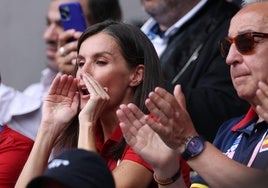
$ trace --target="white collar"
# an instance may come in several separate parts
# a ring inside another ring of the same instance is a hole
[[[207,2],[209,0],[202,0],[185,15],[174,24],[165,32],[164,37],[169,37],[173,35],[178,29],[195,15]],[[154,18],[149,18],[149,20],[145,22],[141,29],[146,35],[150,30],[157,22]]]

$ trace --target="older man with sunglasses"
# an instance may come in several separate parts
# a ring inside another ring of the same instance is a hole
[[[229,36],[220,42],[220,48],[223,56],[226,57],[226,61],[230,68],[231,78],[239,97],[247,101],[251,106],[247,114],[240,117],[234,118],[224,123],[219,130],[215,139],[213,145],[200,137],[194,127],[194,125],[185,107],[186,102],[180,86],[176,86],[174,92],[174,96],[161,88],[157,88],[149,96],[145,103],[150,111],[159,122],[153,121],[149,116],[145,116],[134,104],[121,105],[117,113],[121,122],[120,125],[127,141],[132,148],[148,162],[154,167],[154,176],[160,187],[171,188],[175,188],[185,187],[180,174],[180,167],[177,161],[178,155],[181,155],[187,162],[199,175],[193,178],[192,188],[220,187],[225,188],[235,188],[239,187],[248,188],[256,187],[261,188],[268,188],[268,182],[268,65],[268,2],[260,2],[248,5],[240,10],[232,19],[229,30]]]

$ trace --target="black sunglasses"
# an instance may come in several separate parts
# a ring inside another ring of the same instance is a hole
[[[231,45],[234,43],[238,51],[242,54],[247,54],[251,53],[254,48],[254,44],[258,42],[254,40],[254,37],[267,38],[268,38],[268,33],[252,32],[248,32],[240,34],[233,38],[229,37],[226,37],[220,41],[219,45],[221,54],[224,58],[226,58],[229,52]]]

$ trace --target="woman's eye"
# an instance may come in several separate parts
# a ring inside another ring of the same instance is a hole
[[[77,61],[77,63],[78,67],[82,67],[85,63],[84,61]]]
[[[95,64],[102,65],[106,65],[108,63],[105,61],[99,60],[95,62],[97,63]]]

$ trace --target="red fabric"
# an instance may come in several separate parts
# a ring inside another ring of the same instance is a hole
[[[181,174],[185,183],[186,186],[189,187],[190,187],[190,167],[185,160],[180,157],[179,158],[182,171]]]
[[[99,126],[96,131],[97,150],[100,154],[100,155],[104,157],[110,169],[111,170],[113,170],[115,168],[116,168],[118,161],[113,159],[109,157],[107,157],[108,153],[114,145],[118,143],[122,137],[123,136],[119,125],[116,128],[108,140],[104,143],[103,134],[102,130]],[[122,160],[126,159],[137,162],[142,165],[151,170],[151,168],[149,164],[148,164],[135,153],[131,148],[127,146],[123,155],[121,159]]]
[[[244,126],[250,121],[257,115],[253,108],[250,108],[245,117],[232,128],[232,131],[236,131]]]
[[[116,168],[118,161],[111,158],[105,157],[107,153],[115,144],[119,142],[123,135],[120,126],[117,126],[116,128],[108,140],[104,143],[103,142],[103,136],[102,129],[99,127],[97,128],[96,133],[97,149],[100,154],[104,157],[111,171],[115,168]],[[144,166],[151,171],[152,171],[152,169],[150,165],[134,152],[134,150],[127,145],[127,146],[121,160],[128,160],[136,162],[141,165]],[[182,175],[187,186],[189,187],[190,185],[190,168],[186,162],[182,159],[179,159],[182,167]],[[158,187],[156,183],[150,185],[150,187]]]
[[[14,188],[15,184],[20,173],[25,163],[32,148],[34,141],[5,126],[4,126],[2,131],[0,133],[0,187],[3,188]]]

